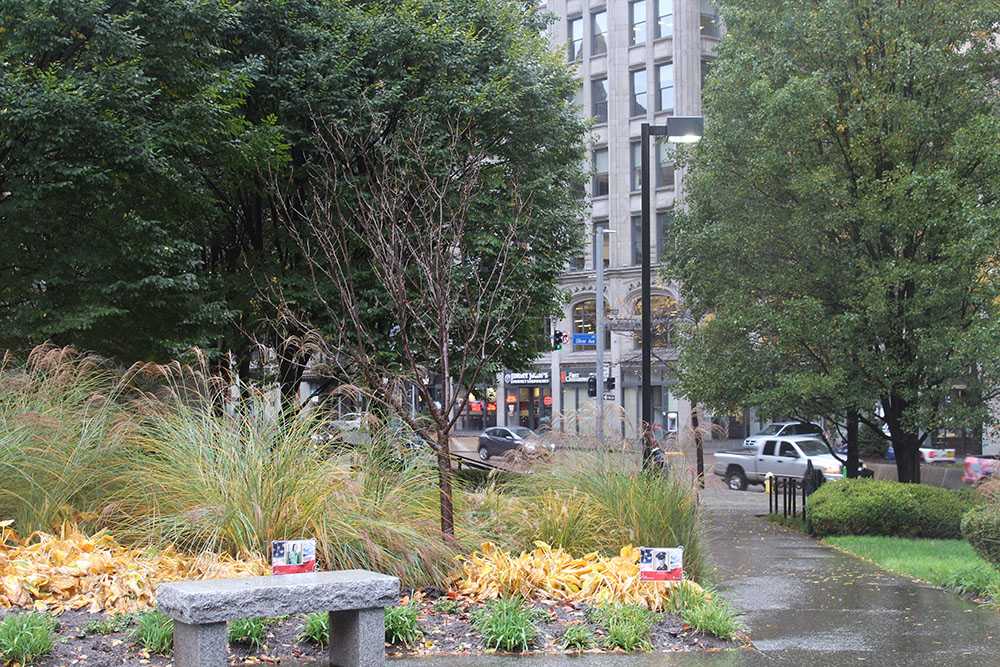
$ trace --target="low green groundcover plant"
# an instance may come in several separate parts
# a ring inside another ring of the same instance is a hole
[[[122,613],[104,617],[101,619],[88,622],[84,627],[84,632],[89,635],[107,635],[126,631],[135,620],[135,615]]]
[[[583,625],[573,625],[566,628],[561,641],[561,647],[565,650],[574,650],[572,651],[586,650],[592,648],[596,644],[593,632],[587,627]]]
[[[56,621],[47,614],[33,612],[13,614],[0,621],[0,664],[27,664],[51,652],[53,646]]]
[[[238,619],[230,622],[228,628],[228,638],[230,643],[242,644],[254,650],[260,649],[264,644],[266,633],[266,619],[258,617],[250,617],[252,618]]]
[[[536,640],[538,631],[534,624],[532,613],[520,598],[498,599],[473,613],[473,624],[482,636],[485,647],[510,652],[523,652],[528,650]]]
[[[411,646],[419,640],[422,634],[418,624],[416,606],[411,603],[385,608],[385,639],[388,643],[406,646]]]
[[[906,537],[957,538],[961,536],[961,523],[963,514],[976,504],[972,495],[932,486],[917,484],[905,484],[891,481],[859,479],[839,481],[825,484],[810,496],[808,504],[809,528],[817,535],[880,535]]]
[[[161,612],[153,610],[138,614],[136,627],[133,631],[133,639],[147,651],[152,654],[168,655],[172,653],[174,625],[173,621]]]
[[[918,579],[950,590],[956,593],[994,601],[1000,601],[1000,572],[980,557],[965,540],[939,539],[912,539],[881,536],[830,536],[823,541],[837,548],[870,561],[888,571]]]
[[[297,637],[301,641],[306,641],[320,646],[324,646],[328,643],[329,637],[329,614],[326,612],[316,612],[306,616],[303,628]]]
[[[433,604],[433,610],[438,613],[451,614],[457,613],[459,609],[459,605],[457,601],[446,597],[441,597]]]
[[[652,650],[652,645],[650,641],[650,631],[659,618],[659,615],[643,607],[635,605],[626,605],[615,604],[598,607],[592,610],[589,617],[603,627],[607,634],[604,645],[608,648],[617,648],[628,652],[641,650],[645,651]]]
[[[979,554],[983,558],[995,566],[1000,566],[1000,504],[992,502],[974,508],[967,512],[963,518],[961,526],[962,534]]]

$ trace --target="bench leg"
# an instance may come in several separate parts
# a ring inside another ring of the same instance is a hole
[[[173,662],[176,667],[225,667],[228,663],[228,656],[227,652],[228,642],[227,626],[226,622],[192,625],[174,620],[174,657]]]
[[[329,612],[330,651],[330,667],[383,667],[385,663],[384,643],[385,639],[384,608]]]

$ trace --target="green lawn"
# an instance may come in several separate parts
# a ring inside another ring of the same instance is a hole
[[[960,594],[988,600],[995,604],[1000,603],[1000,573],[978,555],[966,541],[953,539],[912,539],[878,536],[831,536],[822,540],[827,544],[872,562],[886,570],[948,589]]]

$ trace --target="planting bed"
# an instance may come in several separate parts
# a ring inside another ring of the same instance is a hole
[[[170,657],[146,653],[132,637],[134,623],[123,629],[107,634],[98,634],[93,629],[94,623],[111,617],[104,615],[71,610],[59,615],[54,647],[51,654],[31,663],[39,667],[74,665],[94,667],[140,666],[167,667],[171,662]],[[473,613],[484,606],[464,600],[442,603],[437,590],[417,592],[412,600],[403,599],[415,605],[421,638],[410,646],[386,645],[388,657],[448,655],[471,655],[495,652],[488,648],[473,621]],[[563,636],[567,628],[577,626],[585,627],[593,637],[595,645],[586,652],[621,650],[604,646],[608,633],[587,614],[588,605],[550,602],[527,604],[539,634],[527,652],[534,653],[552,653],[573,652],[563,648]],[[230,662],[234,664],[268,664],[280,659],[307,662],[320,659],[325,655],[325,648],[300,639],[305,619],[299,616],[268,621],[264,646],[257,649],[230,643]],[[666,613],[659,615],[648,637],[653,651],[668,652],[709,650],[714,651],[737,647],[738,643],[719,639],[693,630],[685,625],[677,615]],[[0,619],[18,610],[0,609]]]

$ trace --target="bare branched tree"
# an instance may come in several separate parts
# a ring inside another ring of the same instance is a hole
[[[296,218],[297,237],[330,321],[321,329],[314,326],[311,344],[338,374],[434,444],[439,472],[441,528],[447,539],[454,535],[449,435],[466,406],[470,389],[498,371],[500,354],[523,322],[532,293],[512,279],[518,263],[529,260],[531,245],[518,238],[530,218],[530,203],[521,199],[516,185],[469,125],[434,123],[435,132],[428,131],[430,124],[417,121],[410,128],[388,132],[376,122],[365,136],[349,135],[326,125],[318,129],[319,174],[302,207],[284,213]],[[418,416],[411,412],[410,392],[415,391],[427,413]]]

